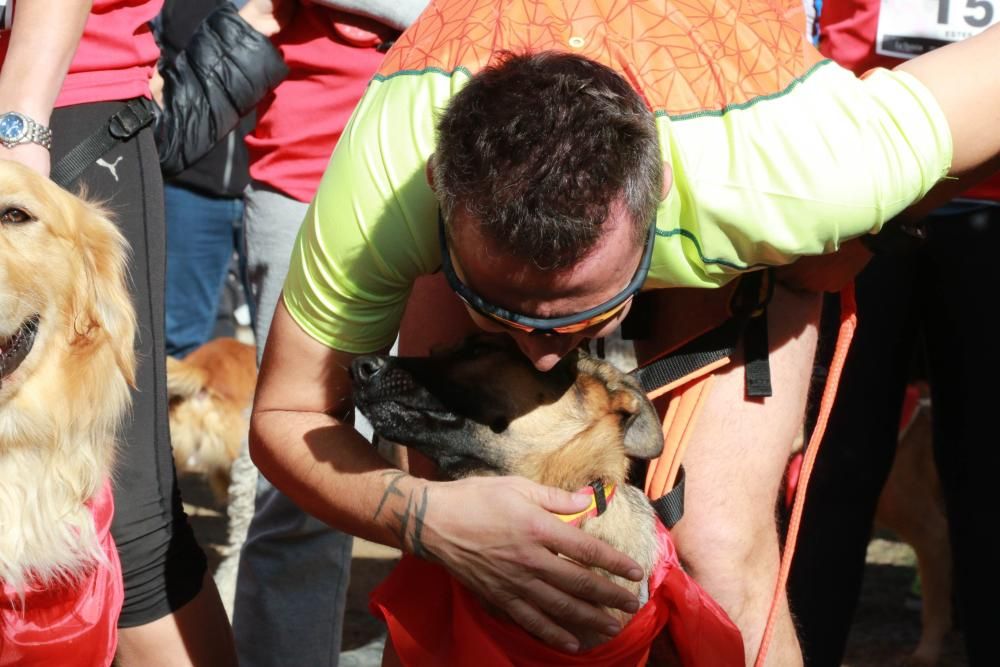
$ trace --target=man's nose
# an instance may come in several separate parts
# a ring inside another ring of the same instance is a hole
[[[515,341],[521,351],[533,364],[537,370],[544,372],[550,370],[567,354],[577,346],[578,342],[575,336],[561,335],[524,335],[515,335]]]

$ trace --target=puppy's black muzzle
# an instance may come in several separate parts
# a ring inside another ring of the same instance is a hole
[[[349,370],[349,376],[356,386],[360,386],[369,385],[378,381],[380,377],[388,367],[387,361],[384,357],[369,355],[354,358]]]

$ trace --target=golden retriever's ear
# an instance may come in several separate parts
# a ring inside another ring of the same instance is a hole
[[[628,455],[636,458],[651,459],[660,455],[663,447],[663,437],[661,425],[657,414],[652,405],[638,389],[626,384],[616,387],[612,396],[612,407],[621,414],[625,426],[624,445]]]
[[[66,195],[72,199],[66,209],[74,218],[72,228],[77,231],[75,241],[84,273],[77,282],[73,306],[75,338],[72,344],[79,347],[94,344],[103,337],[111,347],[116,364],[131,386],[135,381],[135,356],[134,343],[136,327],[136,316],[129,293],[127,264],[130,250],[127,242],[117,227],[99,207],[75,196]]]

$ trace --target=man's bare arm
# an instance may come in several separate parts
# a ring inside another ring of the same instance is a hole
[[[951,175],[961,177],[1000,155],[1000,59],[1000,25],[995,25],[979,35],[938,49],[902,63],[895,68],[913,75],[931,91],[948,120],[953,140],[953,157]]]
[[[585,508],[590,499],[516,478],[476,478],[450,482],[430,482],[391,468],[348,422],[351,408],[348,369],[354,355],[329,349],[303,332],[279,300],[262,361],[250,431],[250,454],[265,476],[303,509],[341,530],[440,562],[470,588],[506,612],[529,631],[549,643],[574,651],[575,639],[564,627],[583,627],[612,635],[621,627],[593,603],[635,611],[638,602],[627,591],[555,553],[637,580],[642,575],[635,563],[606,544],[553,517],[550,512],[567,513]]]

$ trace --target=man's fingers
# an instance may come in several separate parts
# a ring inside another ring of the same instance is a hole
[[[562,628],[574,628],[585,631],[589,635],[596,633],[610,637],[618,634],[622,628],[621,623],[597,606],[576,597],[573,592],[566,592],[558,588],[558,584],[550,585],[543,581],[535,580],[529,589],[524,591],[523,597],[535,608],[543,613],[547,618],[555,620]],[[570,567],[587,573],[587,571],[580,567],[571,563],[565,563]]]
[[[541,530],[545,533],[542,540],[550,549],[589,567],[597,567],[619,576],[639,582],[644,576],[642,569],[634,560],[602,541],[587,534],[575,527],[555,519],[547,522]]]
[[[524,480],[527,485],[527,490],[529,497],[549,512],[560,514],[571,514],[585,510],[590,504],[593,497],[582,493],[574,493]]]
[[[503,608],[510,618],[525,630],[546,644],[570,653],[574,653],[579,650],[579,641],[570,633],[555,623],[545,615],[522,599],[514,598],[505,604]]]
[[[535,574],[557,589],[572,597],[605,606],[620,609],[628,613],[635,613],[640,605],[636,596],[607,578],[572,561],[565,558],[554,557],[551,562],[546,562],[544,571],[537,570]],[[609,547],[610,551],[618,557],[626,559],[638,572],[637,580],[643,577],[642,571],[630,560]],[[589,626],[602,632],[606,632],[607,623],[602,628],[595,623]],[[558,552],[582,563],[583,561],[567,553],[559,548]]]

